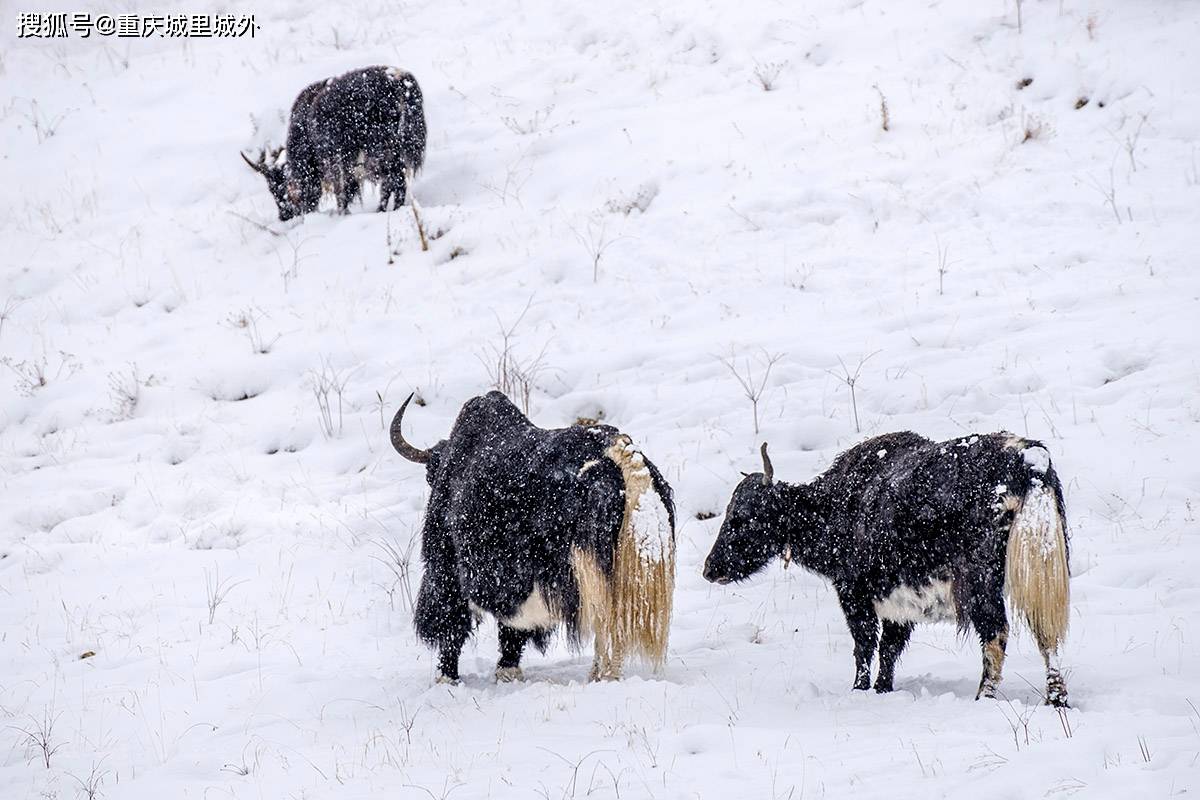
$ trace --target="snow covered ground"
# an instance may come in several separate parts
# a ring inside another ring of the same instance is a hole
[[[240,40],[17,40],[16,11],[195,12],[188,4],[3,3],[0,88],[0,798],[501,798],[1172,797],[1200,786],[1200,437],[1200,87],[1200,7],[1180,0],[1025,0],[983,3],[853,0],[715,3],[405,2],[257,2],[258,36]],[[732,488],[767,439],[780,478],[804,481],[861,438],[902,428],[938,438],[1003,429],[1045,440],[1067,487],[1075,578],[1066,664],[1074,708],[1064,719],[1038,703],[1040,659],[1025,633],[1011,643],[1002,702],[974,702],[980,651],[947,626],[919,628],[889,696],[851,693],[851,640],[824,581],[777,565],[740,587],[711,587],[698,575]],[[530,416],[547,428],[598,416],[629,433],[674,483],[679,510],[678,585],[670,657],[661,679],[642,668],[622,683],[585,684],[590,653],[527,654],[524,684],[494,685],[495,625],[486,625],[464,654],[462,686],[433,685],[431,654],[413,640],[406,586],[387,562],[413,542],[426,493],[423,472],[390,451],[384,425],[411,388],[422,393],[405,432],[420,446],[445,436],[461,403],[489,388],[505,345],[514,364],[531,374]],[[422,253],[408,211],[278,222],[266,188],[237,152],[282,137],[289,103],[308,81],[374,62],[410,68],[423,85],[430,131],[428,162],[415,187],[434,241]],[[773,361],[756,412],[725,360],[756,387]]]

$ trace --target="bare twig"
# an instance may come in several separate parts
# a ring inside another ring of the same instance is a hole
[[[890,130],[890,117],[888,104],[885,96],[879,86],[876,83],[873,87],[879,95],[880,101],[881,125],[882,130],[886,132]]]
[[[10,726],[21,734],[27,749],[37,754],[45,769],[50,769],[52,756],[68,742],[54,742],[53,729],[61,713],[55,713],[51,708],[47,707],[40,718],[29,716],[29,728]]]
[[[216,611],[226,598],[231,590],[248,581],[242,580],[232,582],[220,580],[219,566],[211,574],[206,568],[204,571],[207,603],[209,615],[208,619],[210,626],[214,623]]]
[[[776,87],[776,82],[781,72],[786,65],[786,62],[773,62],[763,63],[755,62],[754,76],[761,88],[767,92],[773,91]]]
[[[100,788],[103,784],[105,777],[109,774],[109,770],[100,770],[100,765],[104,762],[103,757],[100,762],[93,762],[89,775],[84,779],[69,773],[70,777],[79,784],[79,796],[86,800],[99,800],[100,794]]]
[[[135,415],[140,399],[140,385],[137,364],[130,364],[128,372],[120,371],[110,372],[108,376],[109,394],[112,405],[110,412],[110,417],[113,422],[117,422],[130,419]]]
[[[756,355],[753,364],[749,357],[744,359],[739,369],[736,356],[732,351],[728,357],[720,358],[721,362],[733,375],[741,387],[745,396],[751,402],[754,432],[757,436],[760,430],[759,421],[759,403],[764,393],[771,372],[775,364],[784,357],[783,353],[769,353],[766,349],[760,348],[760,352]]]
[[[259,329],[258,322],[267,316],[262,310],[251,306],[228,315],[225,324],[230,328],[243,331],[246,335],[251,346],[252,354],[268,354],[275,342],[281,337],[277,334],[268,342]]]
[[[591,260],[593,267],[593,283],[598,282],[599,264],[605,252],[611,245],[625,237],[621,236],[611,237],[607,233],[605,220],[588,219],[587,226],[583,232],[571,226],[572,232],[580,243],[586,250]]]
[[[516,321],[507,327],[497,318],[500,336],[499,344],[488,343],[484,354],[478,357],[487,371],[493,387],[519,403],[524,413],[528,414],[533,389],[538,375],[546,368],[543,362],[546,346],[533,358],[523,359],[516,354],[514,343],[517,329],[533,302],[532,295]]]
[[[412,590],[411,571],[412,561],[417,542],[417,534],[411,531],[407,544],[403,545],[397,540],[381,540],[374,543],[381,552],[381,556],[372,556],[375,560],[387,567],[393,576],[393,586],[388,592],[390,598],[398,585],[401,590],[405,608],[411,612],[414,608]]]
[[[334,368],[327,357],[323,357],[320,371],[310,370],[309,375],[310,385],[318,407],[319,422],[323,435],[328,439],[340,437],[343,431],[345,396],[346,388],[350,378],[358,368],[338,370]]]
[[[429,248],[426,233],[419,213],[420,207],[415,197],[415,193],[413,189],[413,169],[406,167],[406,177],[408,189],[408,199],[414,218],[421,244],[421,248],[423,252],[427,252]]]
[[[231,210],[227,210],[227,213],[247,223],[276,237],[284,237],[283,233],[274,230],[267,225],[240,214]]]
[[[1118,223],[1121,224],[1121,218],[1115,196],[1116,192],[1115,187],[1115,166],[1111,164],[1108,171],[1109,183],[1107,188],[1096,178],[1092,175],[1091,180],[1092,187],[1098,191],[1102,196],[1106,204],[1110,206]]]
[[[11,317],[14,311],[20,306],[23,301],[16,298],[10,297],[6,299],[4,306],[0,311],[0,335],[2,335],[4,325]]]
[[[943,247],[940,241],[940,237],[935,234],[935,241],[937,249],[937,270],[939,281],[939,296],[944,295],[944,278],[948,271],[949,267],[955,262],[948,261],[948,246]]]
[[[539,131],[549,118],[555,107],[552,105],[535,112],[529,120],[522,122],[513,117],[502,116],[501,121],[513,133],[524,136]]]
[[[840,375],[828,369],[827,373],[846,384],[849,390],[856,433],[862,433],[857,409],[856,394],[856,386],[863,367],[866,362],[881,351],[877,350],[859,359],[855,371],[851,373],[839,355],[838,360],[843,373]]]

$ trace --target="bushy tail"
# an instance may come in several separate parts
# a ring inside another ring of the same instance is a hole
[[[415,78],[408,72],[398,71],[403,89],[404,110],[401,134],[401,147],[405,164],[415,174],[421,170],[425,156],[427,133],[423,104],[423,94]]]
[[[1018,503],[1008,538],[1005,586],[1009,601],[1029,625],[1043,652],[1054,653],[1065,638],[1069,621],[1069,576],[1066,522],[1064,516],[1061,488],[1052,470],[1048,470],[1043,477],[1034,477],[1030,487]]]
[[[596,653],[593,678],[618,678],[625,657],[632,655],[646,659],[657,671],[665,661],[673,599],[675,552],[674,534],[669,513],[653,484],[653,479],[642,455],[626,435],[618,435],[605,453],[620,469],[625,490],[625,505],[613,557],[612,575],[606,576],[597,566],[594,557],[578,549],[573,552],[573,565],[580,592],[582,625],[596,633]]]

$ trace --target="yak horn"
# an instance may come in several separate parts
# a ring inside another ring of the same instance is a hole
[[[411,445],[404,439],[401,428],[404,412],[415,394],[415,391],[408,396],[395,415],[391,424],[390,431],[391,442],[395,450],[403,457],[416,463],[428,463],[432,454],[427,450],[422,450]]]
[[[766,441],[761,445],[761,453],[763,461],[763,485],[767,486],[771,485],[773,478],[773,466],[768,455]]]
[[[246,156],[244,152],[239,151],[239,153],[243,159],[253,170],[262,174],[265,169],[265,155],[261,161],[257,163],[252,161]]]

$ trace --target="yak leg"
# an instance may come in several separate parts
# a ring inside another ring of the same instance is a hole
[[[414,615],[414,626],[419,637],[438,650],[438,669],[437,682],[442,683],[453,683],[459,680],[458,664],[462,648],[471,632],[474,622],[469,606],[458,583],[449,554],[436,553],[434,558],[427,560]]]
[[[379,204],[376,211],[382,213],[388,212],[393,191],[391,184],[391,177],[386,175],[380,181],[380,197]]]
[[[980,683],[976,696],[977,701],[980,697],[994,698],[1001,680],[1009,629],[1003,599],[1003,577],[986,584],[972,587],[968,609],[971,624],[979,635],[981,643],[983,669]]]
[[[352,203],[358,200],[361,194],[361,183],[356,164],[351,163],[346,170],[346,174],[344,191],[346,196],[345,203],[346,209]]]
[[[983,669],[980,683],[975,700],[981,697],[995,698],[1001,679],[1008,635],[1007,626],[989,636],[985,634],[980,635],[981,642]]]
[[[338,214],[346,214],[345,191],[344,191],[346,175],[340,159],[334,163],[332,168],[327,174],[330,179],[331,186],[336,202]]]
[[[393,178],[392,191],[394,195],[394,208],[399,208],[405,204],[407,191],[406,178],[406,166],[402,163],[398,163],[393,172]]]
[[[896,664],[907,644],[915,626],[913,623],[905,623],[888,620],[882,620],[882,632],[879,643],[879,670],[874,686],[876,692],[885,693],[893,690],[894,673]]]
[[[460,633],[456,631],[441,642],[439,648],[438,675],[436,681],[440,683],[456,683],[460,680],[458,666],[462,648],[469,635],[469,629],[463,629]]]
[[[609,632],[601,627],[595,633],[594,657],[592,670],[589,676],[589,681],[616,680],[621,679],[624,655],[623,649]]]
[[[389,210],[389,201],[391,201],[391,208],[398,209],[403,206],[406,198],[406,188],[405,165],[397,161],[388,165],[381,182],[381,196],[378,211],[383,212]]]
[[[495,677],[498,682],[507,682],[523,680],[523,674],[520,667],[520,662],[524,646],[532,636],[532,632],[516,629],[500,623],[499,628],[500,658],[496,668]]]
[[[343,156],[338,156],[334,170],[334,192],[336,197],[338,214],[345,215],[349,213],[349,205],[358,196],[360,189],[359,181],[355,171],[357,159],[353,159]]]
[[[878,637],[878,617],[866,592],[838,588],[838,593],[840,602],[854,642],[855,678],[853,690],[867,690],[870,686],[870,670]]]
[[[1000,520],[998,534],[986,538],[974,558],[976,564],[989,565],[979,569],[960,572],[954,575],[955,594],[961,604],[958,610],[960,629],[965,630],[969,621],[981,641],[982,673],[976,697],[995,698],[1001,680],[1009,629],[1004,600],[1004,548],[1008,533],[1005,518]],[[965,612],[967,621],[960,619]]]
[[[1049,646],[1041,641],[1041,637],[1037,637],[1039,649],[1042,655],[1046,668],[1047,684],[1045,704],[1062,708],[1069,708],[1067,688],[1062,673],[1057,648]]]

